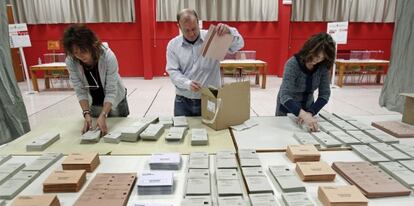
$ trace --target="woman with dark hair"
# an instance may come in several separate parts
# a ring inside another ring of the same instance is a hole
[[[70,77],[70,80],[73,86],[83,112],[84,122],[82,133],[92,129],[92,117],[97,117],[96,125],[104,136],[108,131],[106,120],[107,117],[125,117],[129,115],[129,110],[126,98],[126,89],[121,80],[118,70],[118,63],[114,54],[107,46],[103,45],[95,33],[84,25],[80,24],[75,24],[68,27],[63,34],[63,43],[65,51],[67,55],[66,62]]]
[[[277,98],[276,116],[285,116],[289,113],[292,113],[298,117],[299,123],[304,123],[308,127],[310,131],[318,131],[318,126],[317,121],[313,116],[317,114],[329,100],[330,94],[330,86],[329,71],[334,64],[335,56],[335,42],[329,34],[325,33],[319,33],[307,40],[299,52],[289,59],[285,65],[282,83]],[[318,88],[318,97],[316,101],[314,101],[314,91]]]

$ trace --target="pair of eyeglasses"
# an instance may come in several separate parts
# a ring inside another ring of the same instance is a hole
[[[86,88],[90,89],[95,90],[99,88],[99,85],[94,77],[91,72],[91,70],[89,73],[91,76],[95,84],[96,85],[87,85],[83,87]]]

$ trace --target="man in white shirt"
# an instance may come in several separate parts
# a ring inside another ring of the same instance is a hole
[[[212,86],[218,88],[222,87],[221,86],[220,61],[213,59],[201,57],[200,51],[208,31],[204,30],[200,30],[198,23],[198,14],[192,9],[184,9],[177,14],[177,22],[182,34],[174,38],[168,43],[166,56],[167,60],[166,70],[176,88],[176,94],[174,108],[174,116],[201,116],[201,95],[198,91],[203,87]],[[244,47],[244,41],[242,37],[238,32],[236,28],[230,27],[225,24],[219,23],[216,28],[218,35],[231,34],[233,37],[233,41],[229,48],[229,52],[233,53]]]

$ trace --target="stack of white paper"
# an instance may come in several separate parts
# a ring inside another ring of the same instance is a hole
[[[173,192],[174,182],[173,173],[170,171],[143,171],[139,176],[137,186],[139,195],[155,195],[172,194]]]
[[[26,150],[29,151],[42,151],[58,140],[59,140],[60,136],[60,134],[58,133],[46,133],[44,134],[30,142],[26,145]]]
[[[152,170],[178,170],[181,168],[182,162],[181,157],[179,153],[162,153],[160,154],[152,154],[151,159],[150,157],[149,165]]]

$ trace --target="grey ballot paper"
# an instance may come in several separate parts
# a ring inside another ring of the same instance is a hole
[[[236,169],[217,169],[216,172],[217,188],[217,192],[219,196],[232,196],[243,195],[241,184],[241,180],[238,173]]]
[[[297,192],[293,193],[283,193],[282,196],[283,202],[284,202],[286,206],[315,206],[308,196],[307,193],[303,192]]]
[[[393,177],[399,181],[403,184],[408,187],[413,187],[414,185],[414,172],[410,170],[401,164],[397,162],[381,162],[377,165]]]
[[[238,167],[238,165],[236,157],[234,152],[230,151],[218,151],[215,158],[216,166],[219,169],[237,169]]]
[[[9,200],[14,198],[16,196],[30,184],[40,173],[39,171],[20,171],[11,178],[2,184],[0,186],[0,199],[5,199]]]
[[[177,116],[173,117],[173,126],[176,127],[188,127],[188,125],[187,118],[184,116]]]
[[[261,167],[261,163],[259,157],[254,149],[240,149],[238,152],[238,154],[240,162],[240,166],[243,167]]]
[[[368,130],[364,131],[365,133],[373,138],[378,141],[381,142],[392,144],[395,143],[399,143],[399,139],[396,138],[384,132],[380,131],[376,129],[372,129],[374,130]]]
[[[184,137],[186,133],[187,128],[185,127],[170,127],[170,128],[165,138],[168,141],[181,141]]]
[[[94,129],[96,130],[90,130],[85,133],[81,136],[81,144],[84,144],[95,143],[99,142],[101,133],[102,132],[98,129]]]
[[[336,139],[328,134],[324,132],[313,132],[312,134],[315,138],[316,139],[324,146],[328,148],[333,147],[339,147],[343,144]]]
[[[23,163],[7,163],[0,166],[0,185],[2,184],[9,179],[23,168],[25,167],[25,164]]]
[[[186,196],[181,202],[181,206],[213,206],[212,201],[210,196]]]
[[[250,194],[257,193],[273,193],[273,190],[262,168],[260,167],[243,167],[242,169],[243,173],[247,186],[247,188]]]
[[[134,142],[138,141],[139,137],[140,134],[147,128],[150,123],[138,121],[128,126],[123,127],[120,129],[121,135],[120,139],[122,140],[120,141]],[[150,121],[152,120],[148,120],[146,121]]]
[[[158,140],[164,131],[164,125],[160,124],[150,124],[140,135],[141,139],[146,140]]]
[[[320,145],[320,143],[308,132],[295,132],[293,135],[294,138],[301,144],[311,144],[316,146],[314,147],[319,147]]]
[[[173,126],[173,118],[171,117],[159,117],[159,124],[165,125],[164,126],[164,128],[169,128]]]
[[[209,154],[206,152],[191,152],[189,156],[188,169],[208,169],[209,167]]]
[[[385,162],[390,160],[386,157],[382,155],[372,148],[367,145],[351,145],[352,150],[362,157],[363,158],[374,164],[378,163],[379,162]]]
[[[0,155],[0,165],[1,165],[6,162],[10,159],[11,159],[12,156],[10,155]]]
[[[370,144],[368,143],[378,142],[378,141],[372,138],[363,132],[361,131],[348,131],[346,132],[352,136],[357,139],[364,144]]]
[[[192,146],[201,145],[207,145],[208,143],[208,134],[206,129],[202,128],[198,129],[191,129],[191,144]]]
[[[290,169],[289,166],[285,165],[278,165],[276,166],[269,166],[270,174],[271,172],[272,176],[278,184],[281,190],[286,193],[295,192],[306,192],[306,189],[303,183],[294,171],[294,170]]]
[[[278,204],[273,194],[271,193],[266,193],[262,194],[249,194],[250,200],[252,206],[278,206]]]
[[[247,206],[248,204],[249,203],[245,201],[242,196],[232,196],[228,197],[219,197],[218,200],[218,205],[221,206]]]
[[[395,161],[400,160],[408,160],[413,158],[395,148],[392,146],[385,143],[381,143],[377,142],[378,143],[370,143],[369,146],[370,146],[378,152],[391,160]]]
[[[117,144],[120,143],[121,139],[121,132],[111,132],[109,133],[104,136],[103,137],[104,142],[107,143]]]
[[[209,195],[211,194],[210,181],[210,174],[209,169],[190,169],[187,175],[187,177],[185,193],[186,196],[195,195]]]
[[[55,142],[59,140],[60,139],[60,135],[61,134],[57,133],[48,132],[34,139],[26,145],[26,151],[42,151],[44,150]]]
[[[355,144],[364,144],[358,140],[350,135],[343,131],[333,131],[329,133],[332,136],[347,146]]]
[[[49,167],[61,158],[63,157],[63,154],[61,153],[45,153],[30,164],[23,168],[24,171],[37,171],[42,172],[49,168]]]

